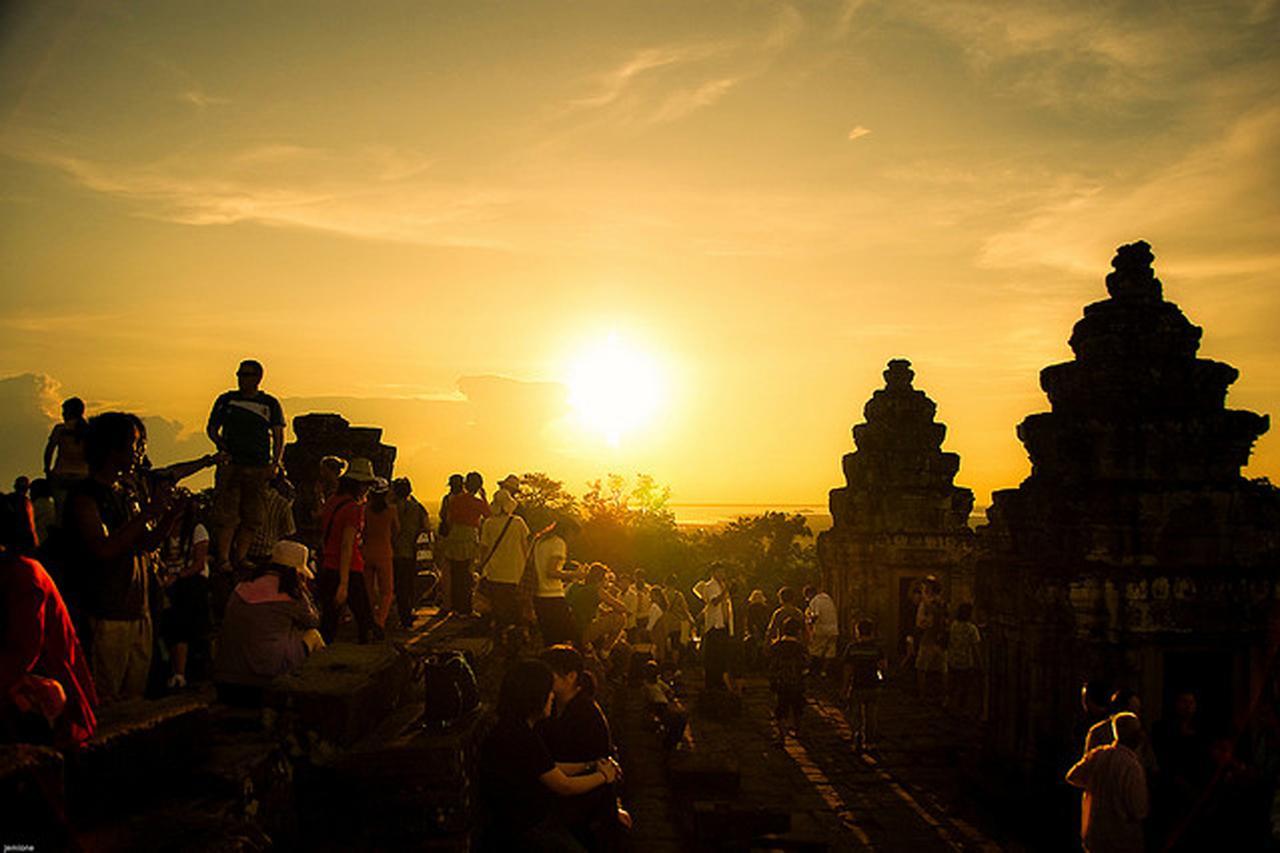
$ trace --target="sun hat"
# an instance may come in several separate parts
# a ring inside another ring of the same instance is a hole
[[[313,578],[312,573],[308,566],[309,549],[301,543],[290,540],[279,540],[273,547],[270,560],[272,564],[294,568],[300,574],[308,578]]]
[[[491,502],[491,508],[496,514],[507,515],[513,512],[517,506],[517,502],[510,492],[499,488]]]
[[[333,455],[326,455],[320,460],[320,464],[333,470],[340,476],[346,471],[348,464],[346,460],[341,457]]]
[[[505,487],[513,493],[520,487],[521,483],[520,478],[513,474],[510,474],[498,483],[499,487]]]
[[[366,458],[358,457],[351,460],[344,476],[357,482],[372,483],[380,479],[374,472],[371,461]]]

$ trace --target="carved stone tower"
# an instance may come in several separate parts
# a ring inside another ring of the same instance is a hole
[[[866,421],[852,428],[855,450],[842,458],[846,485],[830,491],[830,509],[835,526],[818,536],[818,553],[824,581],[836,601],[844,627],[854,618],[869,617],[876,622],[882,638],[889,644],[899,643],[914,625],[913,589],[918,581],[931,574],[938,576],[952,601],[969,599],[972,582],[964,570],[974,537],[966,523],[974,502],[972,491],[952,484],[960,462],[958,455],[940,450],[947,428],[934,420],[937,405],[922,391],[911,387],[914,375],[908,360],[894,359],[884,372],[885,388],[875,391],[863,410]]]

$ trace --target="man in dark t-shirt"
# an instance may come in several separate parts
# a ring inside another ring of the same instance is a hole
[[[260,390],[263,366],[255,360],[244,360],[239,366],[237,373],[238,389],[221,394],[212,406],[206,431],[222,456],[216,472],[214,509],[216,554],[219,568],[225,569],[231,558],[234,541],[236,563],[244,562],[255,535],[264,524],[266,509],[264,494],[267,483],[281,470],[285,422],[281,406],[276,398]]]
[[[887,662],[886,656],[875,636],[875,626],[871,620],[863,619],[856,624],[854,641],[845,650],[843,662],[845,693],[854,730],[855,749],[860,750],[875,736],[880,691]]]

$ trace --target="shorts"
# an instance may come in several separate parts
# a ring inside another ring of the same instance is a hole
[[[822,659],[835,659],[837,650],[837,635],[814,635],[810,641],[810,646],[809,650],[811,657]]]
[[[233,462],[218,466],[215,475],[215,491],[213,511],[214,522],[225,528],[240,528],[250,534],[258,532],[265,524],[266,514],[265,491],[271,476],[271,467],[242,465]]]

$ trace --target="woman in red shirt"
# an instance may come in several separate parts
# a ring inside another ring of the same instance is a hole
[[[341,611],[344,604],[349,606],[355,618],[359,643],[366,643],[371,632],[380,640],[382,634],[375,622],[364,578],[363,539],[365,524],[364,501],[371,485],[378,480],[368,459],[358,458],[352,460],[335,493],[326,503],[321,515],[322,548],[317,585],[322,610],[320,631],[326,643],[332,643],[336,635]]]

